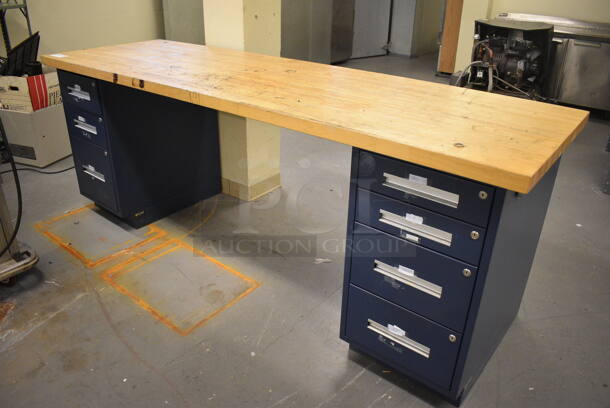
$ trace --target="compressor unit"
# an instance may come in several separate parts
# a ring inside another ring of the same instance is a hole
[[[495,19],[491,20],[476,20],[475,25],[475,41],[473,46],[471,62],[458,78],[458,85],[510,94],[516,94],[534,99],[541,99],[548,80],[553,32],[553,26],[549,24],[536,22],[523,22]]]

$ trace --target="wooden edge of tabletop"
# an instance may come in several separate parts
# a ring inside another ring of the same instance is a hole
[[[70,62],[64,54],[42,55],[41,59],[44,64],[58,69],[141,90],[224,112],[264,122],[377,153],[424,166],[520,193],[528,194],[556,161],[584,127],[589,116],[589,111],[582,111],[582,117],[578,125],[551,157],[532,174],[520,174],[508,171],[501,168],[484,165],[469,160],[403,144],[388,140],[381,140],[377,137],[348,129],[335,127],[285,114],[266,110],[256,106],[192,92],[188,90],[125,75],[85,66]]]

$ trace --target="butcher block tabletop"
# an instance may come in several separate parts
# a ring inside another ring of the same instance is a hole
[[[63,70],[134,88],[272,124],[436,169],[521,193],[528,193],[565,150],[583,128],[589,113],[582,110],[430,82],[340,67],[227,49],[160,40],[147,41],[46,55],[42,57],[43,63]]]

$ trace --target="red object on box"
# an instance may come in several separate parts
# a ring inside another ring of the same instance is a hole
[[[49,106],[49,97],[47,89],[47,86],[44,73],[43,75],[28,76],[27,80],[33,111],[36,111],[40,109],[45,108]]]

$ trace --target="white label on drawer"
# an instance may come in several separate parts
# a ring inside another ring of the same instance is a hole
[[[423,217],[418,216],[414,214],[407,213],[405,216],[406,220],[417,224],[423,224]]]
[[[419,243],[420,240],[419,237],[408,233],[405,231],[401,231],[401,237],[408,240],[413,241],[411,242]]]
[[[415,272],[413,269],[400,265],[398,265],[398,270],[403,274],[409,276],[415,276]]]
[[[427,178],[412,174],[409,174],[408,180],[419,184],[426,185],[427,185]]]
[[[49,56],[59,58],[63,58],[67,57],[67,55],[59,53],[55,53],[57,54],[52,54]]]
[[[406,334],[406,332],[396,325],[388,324],[387,327],[389,331],[393,334],[404,337]]]

